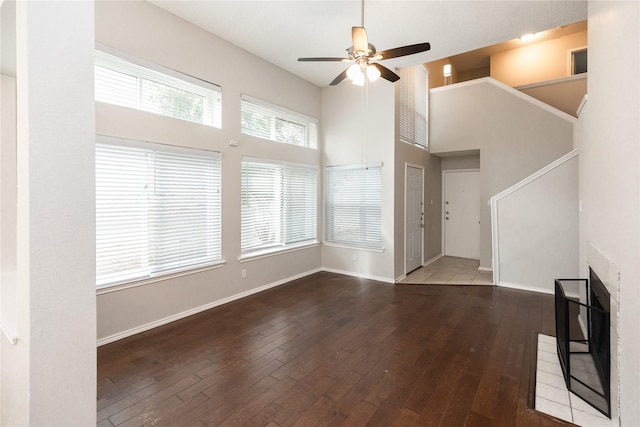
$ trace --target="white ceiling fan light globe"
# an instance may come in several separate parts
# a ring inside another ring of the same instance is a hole
[[[353,64],[348,68],[347,73],[347,77],[352,80],[354,81],[359,78],[363,78],[363,74],[359,64]]]
[[[381,75],[381,73],[379,69],[373,65],[368,65],[367,68],[367,76],[370,82],[373,82],[377,80]]]
[[[365,82],[365,77],[363,73],[361,72],[355,77],[357,78],[352,79],[352,84],[359,86],[363,86]]]

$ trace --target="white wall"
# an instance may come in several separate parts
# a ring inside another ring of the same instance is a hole
[[[394,149],[395,92],[393,84],[381,81],[367,87],[358,87],[346,81],[339,85],[324,88],[322,102],[324,143],[323,166],[383,162],[382,175],[382,252],[352,248],[323,245],[322,252],[322,266],[327,269],[390,282],[394,280]]]
[[[13,346],[4,341],[2,347],[2,424],[14,426],[30,425],[37,426],[49,425],[82,426],[94,424],[96,407],[95,290],[92,282],[95,277],[94,147],[93,56],[94,32],[92,2],[18,2],[16,17],[16,63],[17,177],[16,238],[17,280],[15,303],[17,342]]]
[[[435,155],[480,150],[481,222],[480,249],[480,267],[491,268],[491,227],[489,201],[490,197],[506,189],[570,151],[573,147],[573,130],[575,119],[561,112],[556,111],[536,100],[490,78],[486,78],[430,90],[431,107],[430,150]]]
[[[579,119],[580,171],[580,198],[582,206],[580,217],[580,273],[585,278],[587,274],[587,248],[593,246],[619,268],[620,298],[619,316],[620,340],[619,354],[620,374],[621,426],[640,425],[640,343],[639,336],[640,314],[640,135],[639,76],[640,26],[640,3],[635,1],[613,2],[589,1],[589,56],[588,101]],[[612,63],[616,71],[612,74]]]
[[[240,94],[244,93],[319,119],[321,115],[321,89],[210,34],[146,2],[96,2],[96,42],[145,60],[221,85],[223,105],[222,130],[101,103],[96,104],[96,133],[135,139],[214,150],[222,153],[222,204],[223,208],[222,249],[225,263],[222,267],[176,277],[169,277],[127,289],[116,288],[99,292],[97,299],[98,321],[98,340],[107,342],[170,321],[180,317],[318,270],[321,258],[319,245],[293,252],[240,262],[240,160],[242,155],[320,165],[320,151],[260,139],[240,133]],[[229,147],[230,138],[239,141],[239,147]],[[241,279],[241,269],[246,269],[247,278]]]
[[[554,290],[554,280],[558,278],[578,278],[578,231],[578,156],[573,157],[522,187],[496,201],[495,213],[497,220],[497,248],[493,248],[499,264],[499,285],[553,294]]]

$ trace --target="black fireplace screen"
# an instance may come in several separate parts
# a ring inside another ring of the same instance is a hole
[[[605,287],[590,268],[590,280],[582,279],[556,279],[555,286],[556,333],[559,360],[563,371],[565,381],[568,389],[608,417],[611,415],[610,398],[610,311],[609,294]]]

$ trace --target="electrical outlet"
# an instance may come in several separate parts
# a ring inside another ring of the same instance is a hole
[[[238,147],[239,143],[237,140],[232,139],[229,141],[229,145],[234,147]]]
[[[241,272],[241,278],[246,278],[247,276],[247,274],[246,269],[242,269]]]

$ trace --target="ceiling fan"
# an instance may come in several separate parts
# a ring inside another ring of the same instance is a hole
[[[364,85],[365,77],[365,73],[369,81],[374,81],[380,77],[392,82],[399,80],[400,78],[397,74],[375,61],[400,57],[427,51],[431,48],[429,43],[422,43],[404,46],[377,52],[375,46],[368,42],[367,35],[364,25],[364,0],[362,0],[361,7],[361,27],[352,27],[352,46],[347,49],[348,57],[321,57],[297,58],[301,62],[330,62],[335,61],[355,63],[338,75],[329,85],[337,85],[348,77],[352,80],[353,84],[360,85]]]

